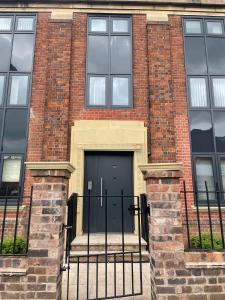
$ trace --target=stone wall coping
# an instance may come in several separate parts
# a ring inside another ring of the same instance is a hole
[[[180,162],[176,162],[178,163],[152,163],[141,165],[139,165],[139,168],[142,172],[143,173],[155,171],[182,171],[183,167],[182,163]]]
[[[73,173],[75,169],[70,162],[54,162],[49,161],[45,162],[25,162],[26,165],[29,170],[65,170],[71,173]]]
[[[224,268],[225,266],[225,252],[209,251],[211,252],[204,251],[200,251],[192,252],[187,251],[184,255],[185,255],[185,263],[187,268]]]
[[[17,275],[23,276],[27,274],[27,269],[25,268],[0,268],[0,276],[2,275],[15,276],[19,276]]]

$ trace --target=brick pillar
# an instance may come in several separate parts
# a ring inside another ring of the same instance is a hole
[[[181,294],[182,292],[180,284],[182,284],[177,277],[177,270],[181,269],[183,270],[185,266],[184,255],[183,230],[182,223],[180,184],[180,178],[182,175],[181,168],[183,167],[179,164],[149,164],[142,169],[143,174],[146,181],[148,200],[150,204],[150,210],[151,214],[150,221],[150,251],[151,259],[152,281],[152,300],[156,299],[161,300],[170,300],[181,299],[177,294]]]
[[[70,174],[73,170],[72,166],[67,163],[27,163],[28,167],[31,171],[33,179],[33,204],[31,217],[30,236],[28,258],[28,267],[27,287],[29,299],[52,299],[56,300],[61,299],[61,285],[62,275],[60,271],[60,266],[63,262],[63,250],[64,236],[62,228],[66,211],[66,204],[68,185],[68,181]]]

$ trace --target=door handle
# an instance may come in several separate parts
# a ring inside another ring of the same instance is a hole
[[[100,202],[101,208],[103,205],[103,179],[101,176],[101,189]]]

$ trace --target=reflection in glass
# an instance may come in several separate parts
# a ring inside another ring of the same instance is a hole
[[[2,105],[3,101],[4,92],[5,80],[5,76],[0,75],[0,105]]]
[[[2,72],[7,71],[8,73],[9,68],[11,52],[11,47],[12,35],[10,34],[0,34],[0,72]]]
[[[210,158],[197,158],[196,161],[196,172],[197,186],[197,190],[202,192],[200,193],[198,193],[198,199],[201,200],[206,200],[207,198],[206,193],[203,191],[206,191],[205,182],[207,182],[208,192],[209,190],[209,199],[211,200],[215,200],[215,193],[210,193],[215,191],[214,177],[213,172],[213,166],[212,159]]]
[[[4,156],[3,161],[2,181],[1,188],[1,193],[0,191],[1,196],[5,195],[10,196],[17,196],[19,193],[19,184],[21,171],[22,159],[20,156]]]
[[[16,30],[19,31],[32,31],[34,27],[34,19],[32,16],[31,18],[27,17],[18,17],[17,20],[17,25]]]
[[[113,32],[125,33],[129,32],[129,21],[124,19],[113,19],[112,23],[113,25]]]
[[[204,43],[204,38],[200,37],[186,37],[185,40],[185,45],[186,65],[187,73],[189,74],[193,74],[200,75],[205,74],[207,71],[206,59],[206,55]]]
[[[201,22],[197,20],[189,20],[187,21],[186,19],[185,24],[185,29],[187,34],[200,34],[201,32]]]
[[[191,111],[190,114],[190,125],[191,133],[192,151],[195,152],[212,152],[214,151],[213,138],[213,133],[212,126],[211,117],[209,112],[199,111]]]
[[[220,152],[225,152],[225,112],[219,111],[214,111],[213,115],[214,123],[214,127],[216,143],[217,151]]]
[[[130,37],[128,36],[112,36],[110,41],[111,45],[111,73],[116,74],[129,74],[131,71],[131,44]]]
[[[207,96],[206,83],[206,79],[204,78],[190,78],[190,90],[191,106],[194,107],[206,107],[207,105]]]
[[[104,77],[98,77],[92,76],[91,78],[90,76],[89,93],[89,105],[105,105],[106,103],[106,78]]]
[[[106,36],[89,36],[88,45],[89,48],[88,53],[88,72],[91,73],[102,74],[106,74],[108,71],[108,43],[108,37]]]
[[[95,18],[91,19],[91,31],[96,32],[107,32],[107,21],[106,19],[98,18]]]
[[[208,58],[209,72],[213,73],[214,74],[220,74],[224,75],[225,73],[225,40],[224,38],[212,37],[207,37],[207,44]]]
[[[34,35],[32,34],[15,34],[14,38],[12,56],[10,69],[12,70],[10,71],[19,71],[30,72],[32,68],[33,55],[34,41]]]
[[[10,31],[11,29],[12,18],[10,17],[0,17],[0,31]]]
[[[207,21],[207,30],[208,34],[223,34],[223,32],[222,23],[219,21]]]
[[[220,162],[221,164],[221,172],[222,180],[223,190],[225,193],[225,158],[221,158]]]
[[[25,105],[27,104],[28,88],[28,76],[19,76],[13,75],[11,78],[10,100],[10,105]]]
[[[213,87],[214,101],[214,105],[217,107],[225,107],[225,78],[214,78],[212,79]]]
[[[113,105],[124,106],[128,106],[129,104],[129,79],[127,78],[117,77],[113,77]]]
[[[27,120],[27,109],[9,109],[6,111],[5,120],[4,132],[3,143],[3,151],[7,153],[23,152],[25,149],[26,142]]]

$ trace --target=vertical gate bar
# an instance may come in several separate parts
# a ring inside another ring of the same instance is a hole
[[[8,198],[6,196],[5,201],[4,209],[3,218],[2,229],[1,238],[0,253],[2,253],[3,242],[4,236],[5,226],[6,214]]]
[[[211,213],[210,208],[209,197],[209,193],[208,188],[206,180],[205,183],[206,192],[207,202],[208,214],[209,222],[210,232],[211,244],[213,250],[214,248],[213,234],[212,227]]]
[[[79,266],[80,268],[79,262],[80,264],[79,259],[79,255],[77,258],[77,299],[75,300],[79,300]]]
[[[218,183],[216,184],[217,196],[217,201],[219,216],[220,225],[221,235],[223,250],[225,247],[224,234],[223,225],[223,221],[221,207],[220,196]]]
[[[200,246],[202,249],[202,240],[201,231],[200,216],[199,208],[198,193],[197,188],[197,184],[195,181],[195,197],[196,201],[197,217],[198,230],[199,236]]]
[[[107,209],[108,205],[107,204],[107,190],[105,190],[105,296],[107,299],[107,278],[108,280],[107,275],[107,241],[108,237],[107,232],[108,228],[107,227],[107,221],[108,223],[107,216],[108,218]]]
[[[188,245],[189,249],[191,248],[190,237],[189,222],[188,210],[187,203],[187,197],[186,184],[184,180],[183,182],[183,189],[184,195],[185,207],[186,223],[187,223],[186,225],[187,231]]]
[[[117,292],[116,291],[117,287],[116,289],[116,255],[114,252],[114,297],[116,297]]]
[[[28,225],[27,235],[26,246],[26,253],[28,252],[29,242],[30,231],[31,215],[33,200],[33,186],[31,187],[30,198],[30,203],[29,203],[30,205],[29,210]]]
[[[67,272],[67,300],[69,300],[69,288],[70,274],[70,263],[68,258]]]
[[[19,211],[20,197],[17,199],[16,217],[14,232],[14,236],[13,249],[13,254],[15,254],[15,249],[17,236],[18,220]],[[20,191],[19,190],[19,194],[20,196]]]
[[[121,205],[122,221],[122,253],[123,269],[123,295],[125,295],[125,271],[124,254],[125,249],[124,244],[124,197],[123,190],[121,190]]]
[[[87,299],[89,299],[89,261],[90,245],[90,190],[88,190],[88,236],[87,253]]]
[[[96,299],[98,299],[98,259],[99,257],[97,253],[96,260]]]
[[[133,252],[131,252],[131,268],[132,282],[132,294],[134,294],[134,276],[133,261]]]
[[[143,291],[142,274],[142,261],[141,244],[141,236],[140,221],[141,221],[140,218],[140,199],[138,195],[137,199],[138,203],[138,232],[139,238],[138,236],[139,240],[139,256],[140,272],[140,292],[142,295]]]

